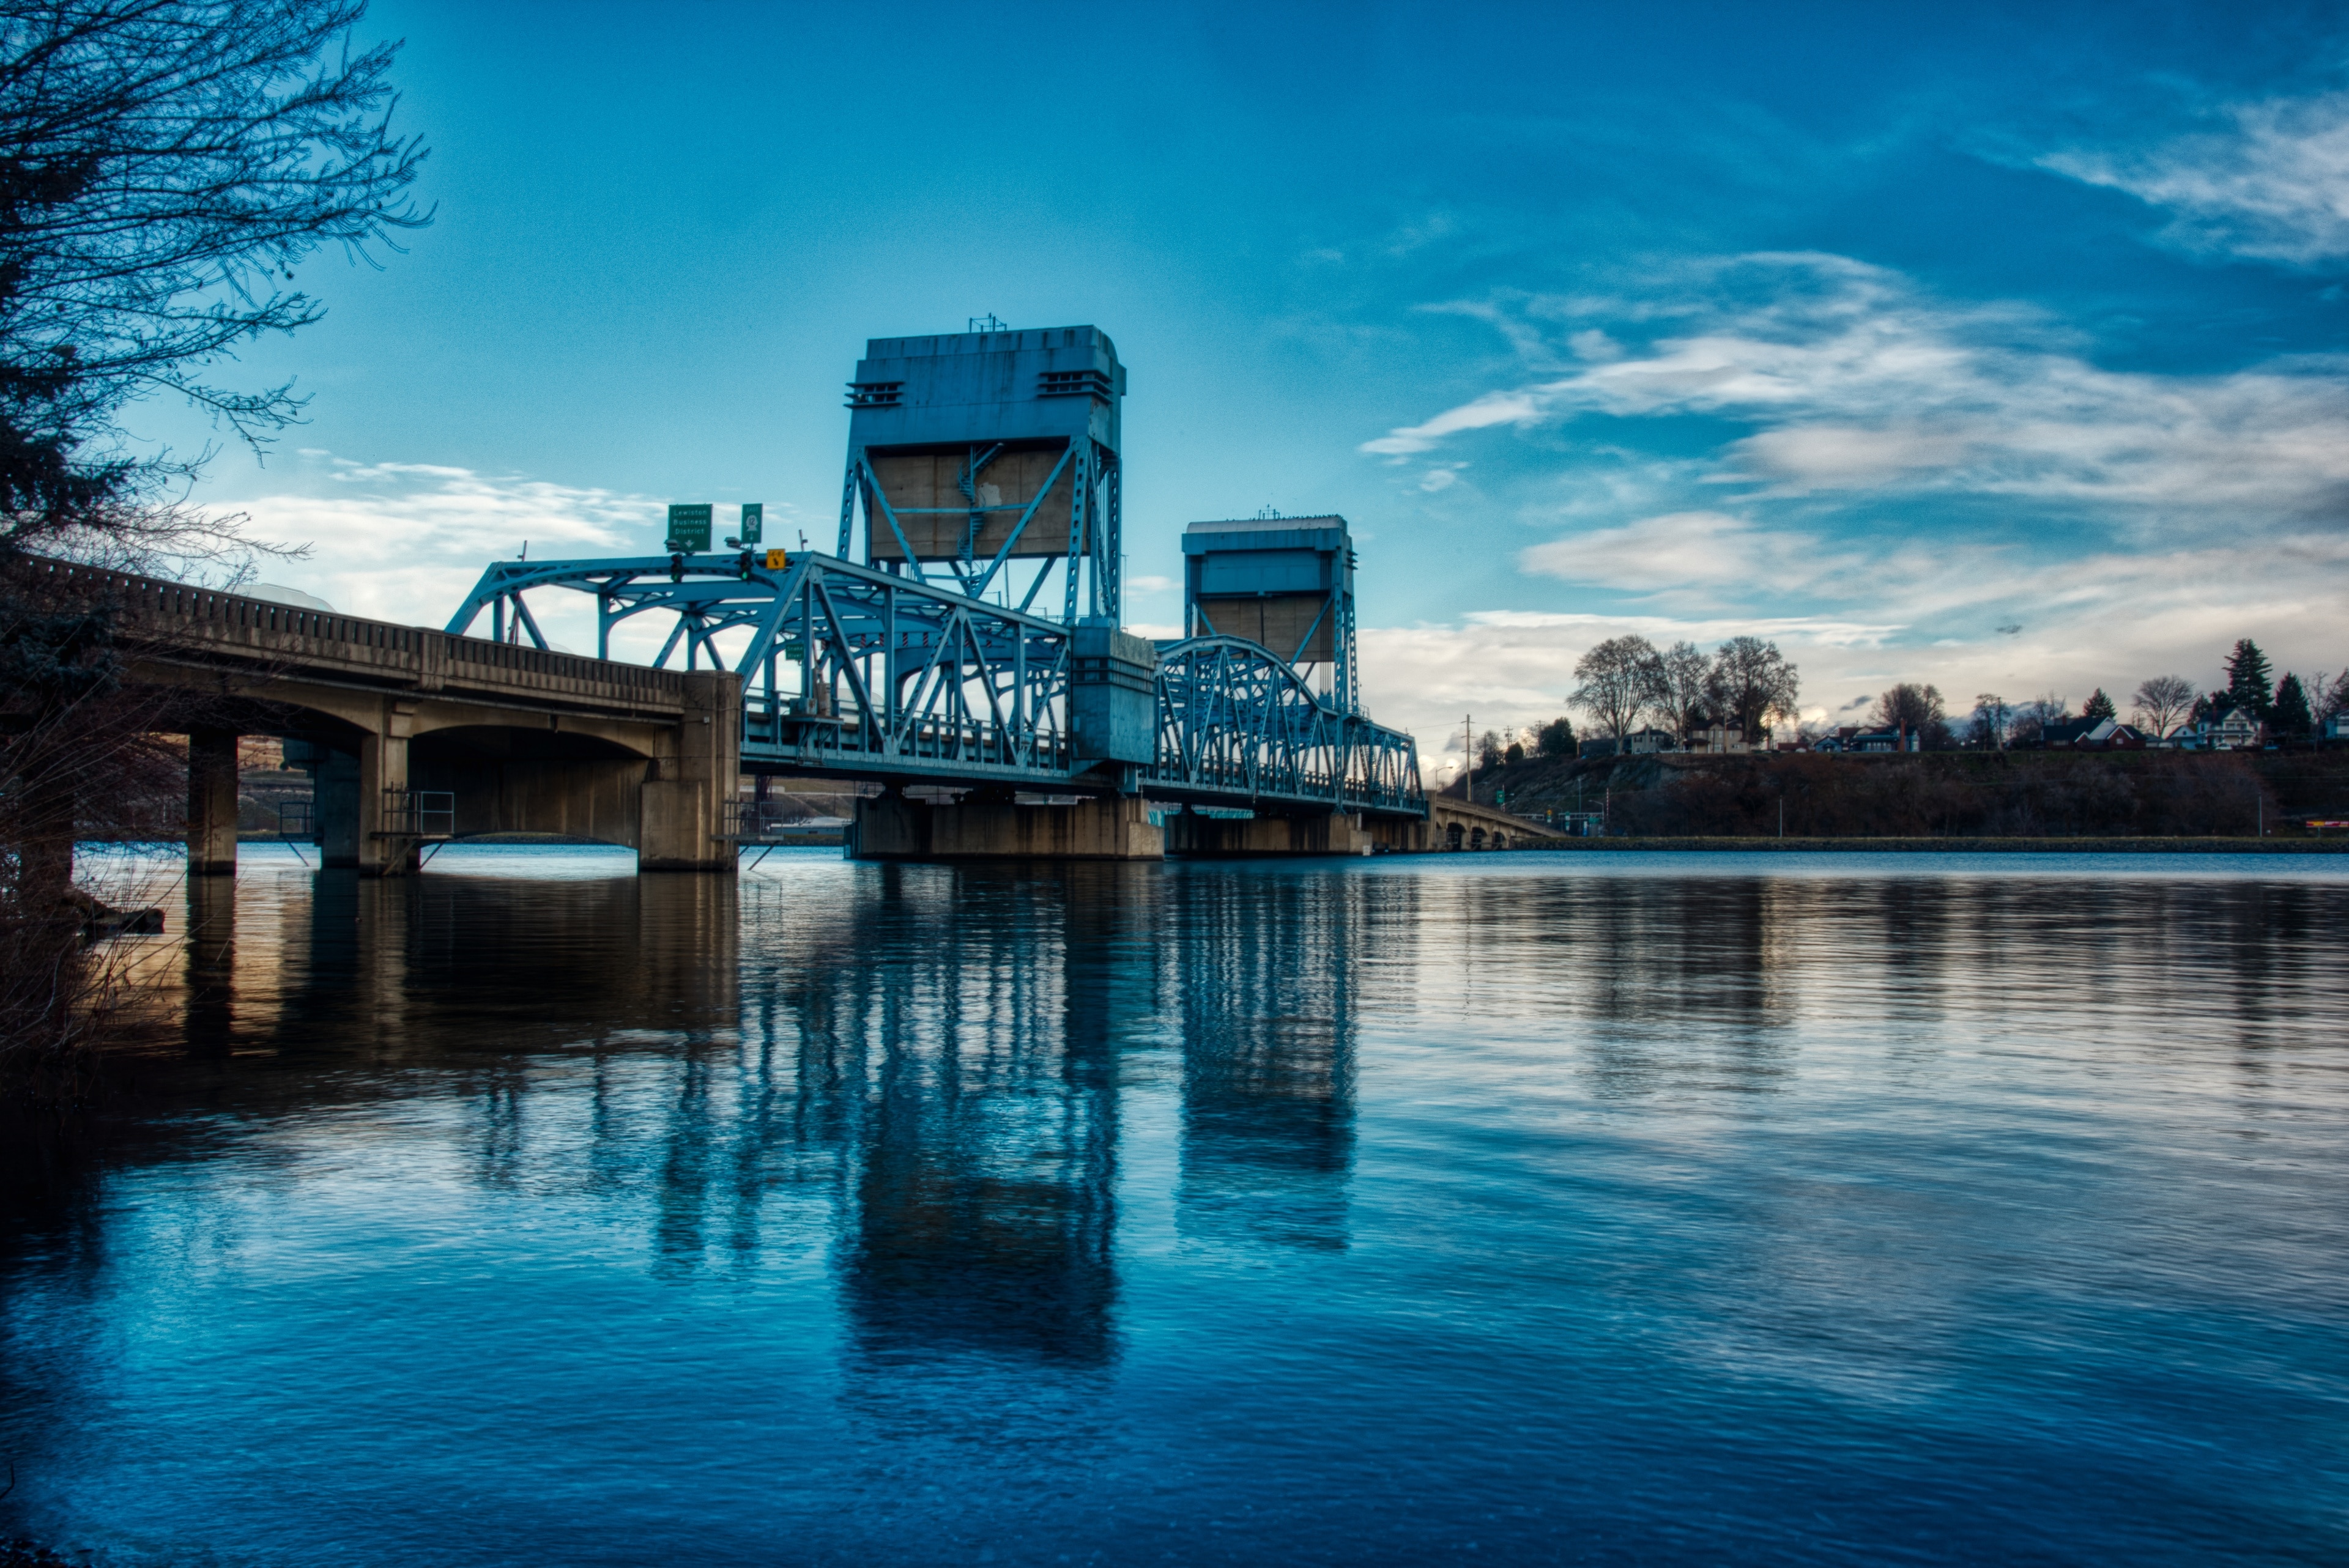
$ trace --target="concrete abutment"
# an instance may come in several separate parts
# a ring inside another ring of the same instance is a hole
[[[1415,819],[1387,819],[1340,812],[1215,818],[1178,809],[1156,808],[1164,824],[1153,821],[1151,803],[1135,797],[1103,797],[1063,805],[1023,804],[976,791],[956,803],[925,801],[894,792],[860,800],[848,840],[850,859],[874,861],[1076,860],[1157,861],[1171,855],[1225,857],[1362,855],[1425,848],[1426,823]]]
[[[952,805],[916,799],[895,792],[858,799],[847,841],[849,858],[866,861],[1070,860],[1154,861],[1164,858],[1164,834],[1150,820],[1147,803],[1137,796],[1089,799],[1069,805],[1025,805],[1009,800],[971,798]]]

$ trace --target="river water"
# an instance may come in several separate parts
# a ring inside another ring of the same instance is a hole
[[[183,1018],[136,1071],[144,1114],[13,1183],[0,1235],[0,1446],[17,1477],[0,1524],[110,1564],[1374,1563],[2342,1563],[2349,1547],[2349,861],[2313,858],[1541,855],[1046,868],[876,867],[789,851],[740,879],[629,876],[625,854],[451,849],[419,880],[363,885],[249,845],[233,892],[209,887],[149,956],[171,969]]]

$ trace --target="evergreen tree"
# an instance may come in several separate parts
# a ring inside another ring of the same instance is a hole
[[[2314,721],[2304,688],[2296,675],[2287,672],[2275,689],[2271,727],[2281,736],[2297,739],[2305,738],[2313,728]]]
[[[2264,722],[2273,711],[2273,694],[2270,682],[2270,663],[2253,640],[2240,639],[2226,663],[2228,677],[2227,692],[2232,707],[2240,708]]]
[[[1567,717],[1560,717],[1541,727],[1538,732],[1537,744],[1539,755],[1556,758],[1570,758],[1577,753],[1577,742],[1570,721]]]
[[[2094,691],[2084,706],[2082,717],[2098,722],[2116,718],[2116,707],[2113,700],[2099,687]]]

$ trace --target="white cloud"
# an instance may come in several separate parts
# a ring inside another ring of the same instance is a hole
[[[2085,182],[2120,191],[2173,214],[2164,237],[2185,249],[2229,252],[2309,267],[2349,255],[2349,92],[2236,105],[2222,110],[2226,128],[2172,139],[2137,150],[2066,150],[2040,158],[2039,166]]]
[[[268,568],[266,575],[320,596],[349,613],[412,624],[445,624],[491,561],[512,558],[527,543],[533,559],[653,552],[666,515],[662,504],[647,498],[515,476],[490,476],[453,466],[393,462],[365,464],[317,453],[327,459],[299,474],[301,486],[222,505],[249,514],[254,536],[313,546],[307,561]],[[544,590],[531,601],[549,636],[582,652],[593,648],[595,636],[593,603],[585,595]],[[622,639],[633,654],[639,637]]]
[[[1531,424],[1545,416],[1545,406],[1533,392],[1505,392],[1488,394],[1467,405],[1447,411],[1419,426],[1395,430],[1386,437],[1362,444],[1363,451],[1401,457],[1431,449],[1446,437],[1464,431],[1513,424]]]
[[[1148,575],[1129,575],[1123,579],[1123,587],[1137,593],[1164,593],[1176,591],[1180,586],[1179,581],[1170,577],[1152,574]]]
[[[1860,562],[1856,552],[1831,550],[1816,538],[1799,532],[1763,530],[1740,518],[1712,511],[1692,511],[1646,518],[1619,528],[1592,530],[1524,550],[1517,558],[1524,570],[1573,583],[1644,593],[1687,594],[1713,589],[1750,588],[1783,593],[1812,586]]]
[[[1623,356],[1623,348],[1603,331],[1594,328],[1574,333],[1568,340],[1569,348],[1580,359],[1596,362],[1610,362]]]
[[[1685,279],[1681,334],[1660,336],[1644,350],[1524,387],[1497,389],[1361,446],[1365,452],[1399,457],[1429,451],[1466,432],[1498,427],[1535,428],[1592,413],[1624,418],[1696,417],[1738,420],[1751,432],[1721,447],[1709,477],[1717,483],[1754,485],[1759,498],[1840,492],[1956,493],[2083,504],[2162,534],[2294,525],[2314,512],[2336,512],[2349,491],[2349,360],[2301,359],[2220,376],[2171,377],[2106,370],[2081,357],[2049,323],[2013,304],[1958,304],[1924,295],[1899,275],[1837,256],[1774,254],[1712,263]]]
[[[1646,605],[1612,614],[1483,613],[1449,625],[1364,629],[1361,634],[1363,688],[1375,717],[1413,731],[1430,758],[1454,743],[1463,713],[1475,713],[1477,728],[1531,725],[1566,710],[1574,662],[1596,641],[1626,633],[1709,646],[1748,632],[1775,640],[1800,667],[1806,707],[1835,710],[1902,679],[1936,684],[1957,708],[1984,690],[2019,698],[2054,690],[2076,703],[2099,686],[2126,706],[2138,681],[2176,672],[2207,687],[2223,683],[2221,661],[2236,637],[2256,635],[2281,670],[2335,670],[2349,663],[2349,640],[2338,607],[2349,599],[2349,537],[2313,531],[2276,539],[2254,552],[2220,543],[2147,553],[2107,552],[2068,562],[2057,573],[1988,551],[1947,558],[1933,571],[1902,547],[1828,556],[1812,581],[1816,600],[1846,599],[1856,613],[1755,617],[1707,610],[1672,614]],[[1716,547],[1728,560],[1805,578],[1806,535],[1773,534],[1721,513],[1687,513],[1649,519],[1600,538],[1618,578],[1661,582],[1678,571],[1711,571],[1684,553]],[[1928,617],[1963,621],[1969,635],[1920,642],[1912,628]],[[2018,605],[2029,611],[2020,624],[2007,616]]]

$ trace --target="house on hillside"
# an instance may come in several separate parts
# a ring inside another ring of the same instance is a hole
[[[1744,753],[1750,749],[1741,727],[1726,727],[1717,724],[1691,737],[1690,751],[1712,754]]]
[[[2251,714],[2241,709],[2234,709],[2223,716],[2215,726],[2209,727],[2213,738],[2214,748],[2234,750],[2257,749],[2264,741],[2264,727]]]
[[[2091,750],[2144,749],[2147,743],[2146,736],[2133,726],[2112,719],[2079,719],[2047,726],[2043,732],[2045,744],[2050,748]]]
[[[2095,718],[2081,717],[2045,722],[2039,728],[2039,744],[2049,748],[2073,748],[2081,738],[2106,722]]]
[[[2180,750],[2248,750],[2260,748],[2265,742],[2265,727],[2245,710],[2234,709],[2214,721],[2207,721],[2180,728],[2170,737],[2169,745]]]
[[[1855,731],[1846,742],[1842,749],[1852,752],[1881,754],[1920,750],[1921,736],[1916,732],[1887,727]]]
[[[1651,727],[1634,731],[1619,740],[1611,738],[1597,738],[1581,741],[1577,753],[1582,758],[1602,758],[1622,755],[1643,755],[1680,750],[1679,738],[1666,731]]]

